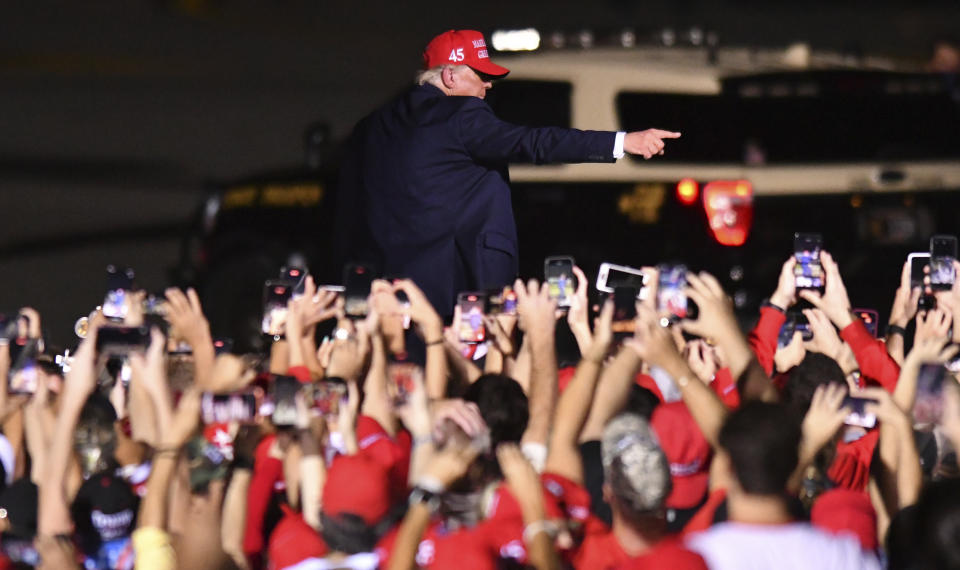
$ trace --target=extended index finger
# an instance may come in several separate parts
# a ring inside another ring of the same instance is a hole
[[[650,129],[649,132],[661,138],[667,138],[674,139],[682,137],[680,132],[669,131],[658,129]]]

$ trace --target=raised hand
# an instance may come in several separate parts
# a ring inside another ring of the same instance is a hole
[[[517,279],[514,285],[514,289],[517,294],[517,308],[520,329],[529,334],[548,333],[552,335],[555,328],[557,301],[549,298],[549,287],[547,283],[540,284],[533,278],[525,285],[522,280]]]
[[[917,313],[918,307],[918,303],[921,293],[921,287],[911,288],[910,267],[910,262],[908,261],[903,264],[901,275],[900,284],[896,291],[894,300],[890,314],[889,324],[905,328]]]
[[[418,332],[427,343],[431,343],[442,338],[443,332],[443,321],[424,293],[412,280],[402,279],[394,282],[394,291],[404,291],[410,303],[409,312],[411,320],[416,326]]]
[[[714,349],[701,339],[697,339],[689,342],[686,346],[685,351],[687,362],[690,368],[699,379],[708,385],[712,381],[718,369],[718,365],[714,355]]]
[[[188,289],[186,294],[177,288],[169,288],[164,292],[168,302],[165,317],[173,329],[171,336],[182,338],[196,351],[200,345],[212,342],[210,334],[209,324],[203,313],[198,294],[193,288]]]
[[[697,304],[699,311],[697,319],[680,321],[683,330],[704,338],[711,338],[718,339],[728,334],[740,334],[731,299],[726,295],[722,287],[715,277],[705,272],[700,272],[699,275],[688,271],[687,276],[688,287],[684,290],[687,296]]]
[[[638,131],[627,133],[624,138],[624,151],[629,154],[642,155],[645,159],[649,159],[655,156],[664,154],[664,150],[665,144],[664,139],[675,139],[680,138],[681,133],[668,131],[657,129],[648,129],[643,131]]]
[[[841,330],[853,322],[853,318],[850,301],[837,264],[828,252],[822,251],[820,255],[821,264],[825,274],[825,285],[823,294],[807,289],[800,291],[799,296],[808,301],[817,308],[823,311],[832,322]]]
[[[784,263],[779,276],[777,288],[770,297],[770,302],[780,308],[786,310],[796,302],[796,281],[794,273],[794,269],[796,264],[796,257],[790,256]]]
[[[815,453],[830,441],[842,425],[850,410],[843,407],[843,402],[847,392],[846,387],[840,384],[819,385],[815,392],[811,403],[802,423],[803,445]]]
[[[809,323],[813,336],[811,340],[806,342],[804,346],[807,351],[821,353],[839,362],[843,347],[843,343],[830,319],[819,309],[804,309],[803,313],[806,317]]]

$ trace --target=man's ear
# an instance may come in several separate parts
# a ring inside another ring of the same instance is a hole
[[[457,83],[455,70],[454,66],[447,65],[442,68],[441,74],[441,79],[444,86],[448,89],[452,89]]]

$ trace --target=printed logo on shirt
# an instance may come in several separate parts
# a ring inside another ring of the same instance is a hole
[[[513,540],[503,545],[500,549],[500,556],[503,558],[516,559],[514,560],[522,561],[526,559],[526,551],[522,541]]]
[[[416,561],[419,566],[427,566],[432,565],[435,560],[436,549],[433,541],[429,539],[420,542],[416,556]]]

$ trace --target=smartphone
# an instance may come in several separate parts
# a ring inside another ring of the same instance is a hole
[[[269,280],[265,282],[264,290],[263,313],[261,331],[265,334],[274,336],[284,334],[287,314],[287,305],[292,295],[292,286],[288,283],[280,281]]]
[[[614,307],[614,313],[611,325],[615,340],[622,340],[633,336],[635,328],[637,314],[636,307],[636,303],[638,295],[638,288],[630,286],[616,286],[613,291]]]
[[[502,314],[505,315],[516,315],[517,303],[517,296],[515,291],[509,285],[501,289],[495,289],[487,291],[487,302],[486,313],[494,315]]]
[[[128,313],[127,300],[127,294],[133,289],[134,273],[133,268],[119,268],[113,265],[108,265],[106,282],[107,286],[107,291],[102,306],[102,314],[109,319],[120,320],[124,319]]]
[[[150,341],[150,330],[147,326],[131,327],[122,327],[110,326],[97,329],[96,349],[99,354],[105,354],[111,356],[124,356],[132,352],[144,352],[149,345]]]
[[[236,422],[243,423],[256,423],[258,407],[256,395],[252,392],[225,394],[217,394],[206,392],[201,395],[201,416],[204,424]]]
[[[666,313],[671,319],[696,319],[696,305],[688,299],[684,291],[687,285],[686,275],[687,269],[685,265],[673,265],[663,264],[658,267],[659,276],[657,296],[657,310],[662,314]]]
[[[597,290],[609,293],[612,293],[616,287],[632,287],[638,289],[637,298],[642,300],[646,298],[647,294],[647,275],[640,269],[603,262],[599,269],[596,284]]]
[[[917,379],[917,390],[913,413],[914,423],[919,426],[923,426],[929,429],[940,422],[943,409],[943,390],[947,375],[947,370],[942,364],[926,363],[921,366]]]
[[[344,382],[338,381],[325,380],[313,384],[313,393],[311,409],[319,415],[326,417],[336,416],[339,412],[339,407],[343,399],[347,397],[347,386]]]
[[[4,341],[8,342],[18,337],[19,335],[19,331],[18,322],[20,317],[15,317],[11,318],[4,314],[0,314],[0,341]]]
[[[569,256],[552,256],[546,258],[544,262],[544,280],[547,281],[550,298],[556,300],[558,309],[568,309],[571,305],[577,286],[577,281],[573,271],[575,260]]]
[[[411,323],[410,306],[411,304],[408,295],[402,290],[397,290],[395,294],[402,316],[402,325],[404,330],[409,330]]]
[[[820,255],[822,248],[822,235],[814,233],[794,233],[794,255],[796,262],[794,268],[795,284],[797,289],[809,289],[822,290],[824,286],[824,274],[820,259]]]
[[[778,336],[778,340],[777,342],[778,348],[784,348],[792,342],[793,335],[796,330],[796,319],[792,316],[788,316],[781,327]]]
[[[423,375],[420,367],[413,363],[405,362],[395,362],[388,365],[388,391],[395,407],[403,406],[407,401],[410,394],[416,389],[416,375]]]
[[[347,317],[353,319],[364,319],[368,313],[368,298],[370,294],[373,277],[373,269],[366,265],[353,263],[346,266],[344,272],[344,310]]]
[[[930,260],[930,252],[914,252],[909,254],[907,259],[910,267],[910,282],[911,288],[923,288],[924,284],[924,279],[926,274],[925,270]]]
[[[801,333],[802,339],[805,342],[812,340],[814,335],[807,318],[801,311],[792,312],[791,314],[794,321],[794,330]]]
[[[216,338],[213,342],[214,349],[215,351],[215,355],[228,354],[232,353],[234,345],[234,340],[230,338]]]
[[[308,274],[307,270],[304,268],[294,266],[292,267],[282,267],[280,274],[280,279],[290,284],[292,288],[292,297],[297,298],[303,295],[305,287],[305,281]]]
[[[273,408],[271,416],[271,422],[278,427],[290,427],[295,425],[297,417],[296,402],[296,393],[302,389],[302,385],[294,376],[279,375],[275,375],[270,387],[271,391],[271,400],[273,404]]]
[[[875,414],[866,412],[865,408],[867,404],[875,404],[878,402],[872,399],[850,396],[848,395],[844,397],[843,406],[851,410],[844,420],[845,425],[864,427],[862,428],[871,429],[876,426],[877,419]]]
[[[929,266],[930,286],[933,291],[951,290],[956,277],[955,270],[953,263],[957,256],[957,238],[949,235],[933,235],[930,240],[930,257]]]
[[[39,380],[38,373],[38,366],[34,358],[30,358],[23,361],[20,366],[10,371],[8,378],[8,394],[18,394],[31,395],[36,392]]]
[[[875,338],[879,338],[879,315],[877,311],[872,309],[853,309],[853,313],[862,321],[865,327],[871,334]]]
[[[458,325],[458,337],[461,342],[471,344],[481,343],[486,340],[485,327],[483,322],[485,303],[485,295],[480,292],[465,292],[458,295],[458,305],[460,312],[460,321]]]

